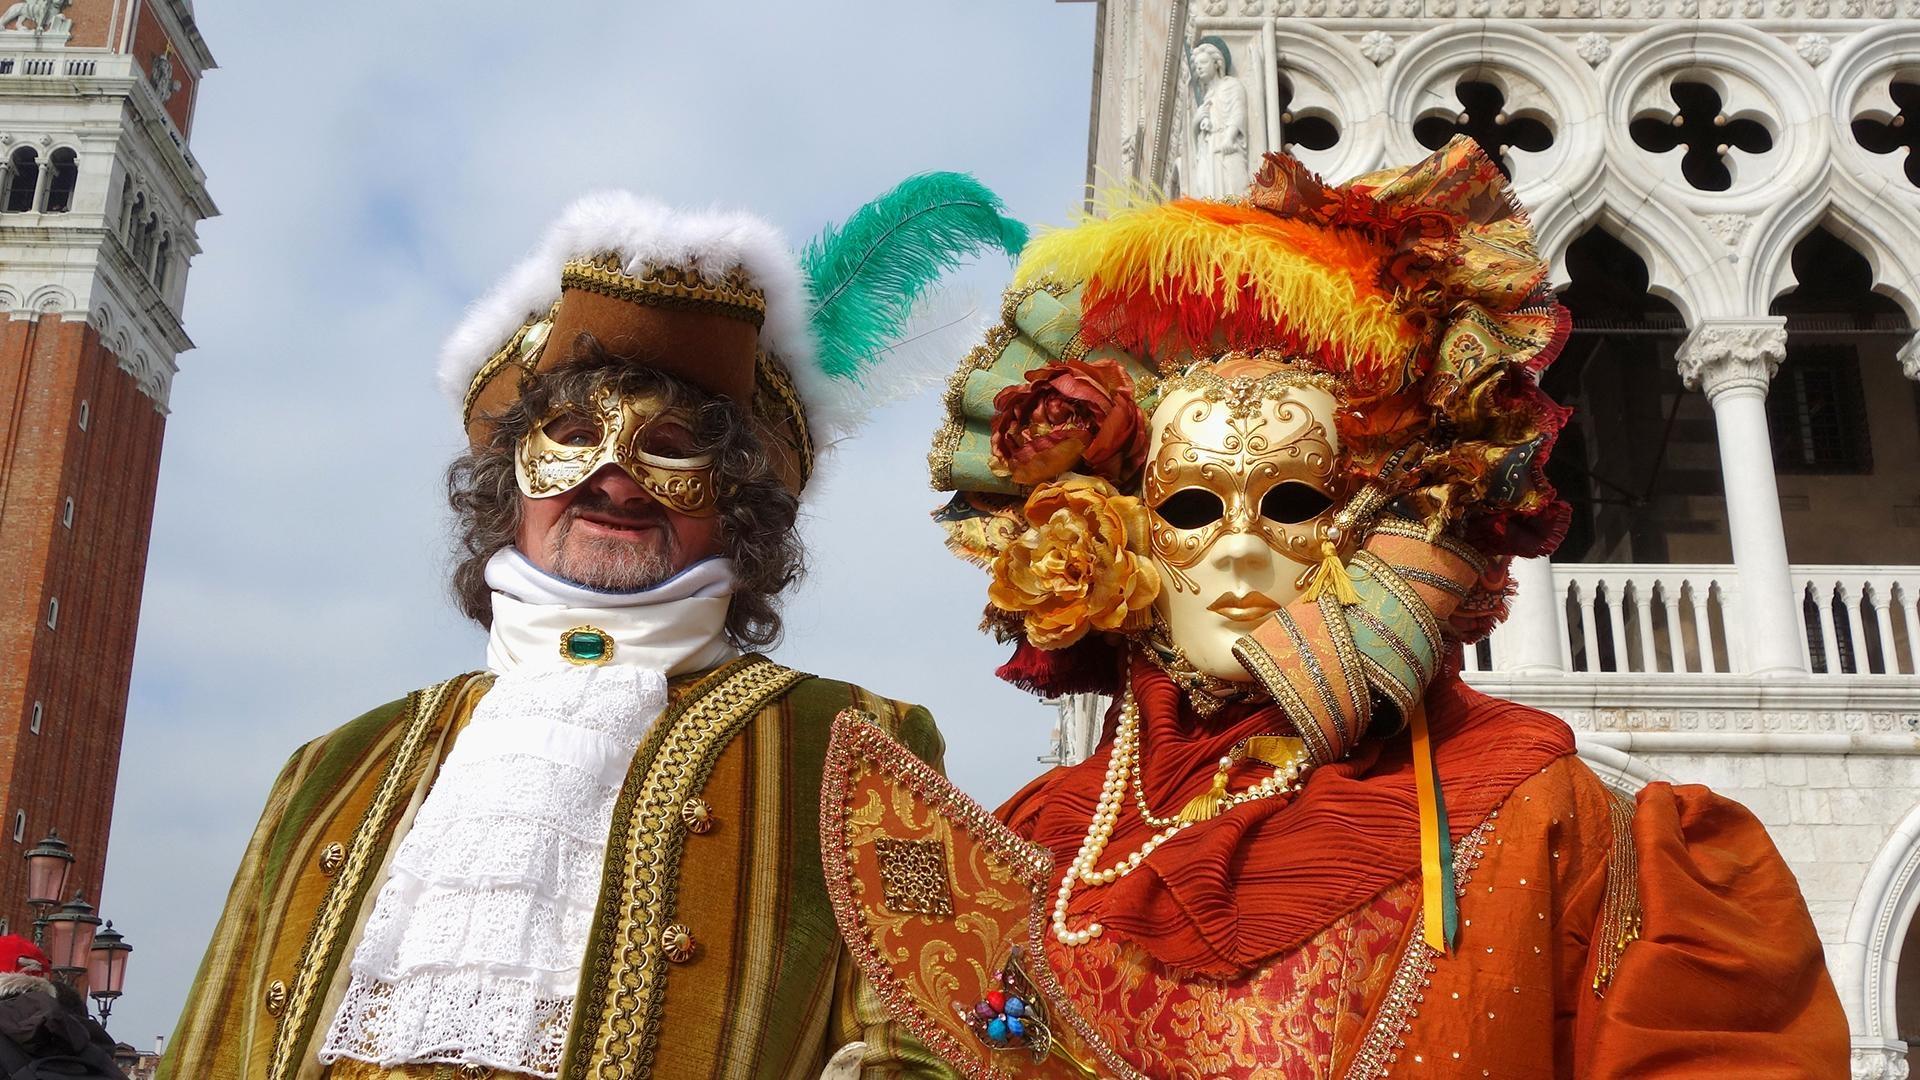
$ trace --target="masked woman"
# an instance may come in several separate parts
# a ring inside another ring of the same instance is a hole
[[[1271,155],[1243,199],[1125,205],[1029,244],[999,325],[956,372],[931,463],[951,548],[989,570],[987,625],[1015,648],[1000,676],[1042,694],[1104,693],[1114,702],[1093,756],[1037,778],[985,824],[909,766],[894,775],[930,819],[866,798],[888,755],[850,753],[822,824],[844,930],[891,1007],[968,1076],[1455,1077],[1845,1076],[1847,1029],[1797,884],[1754,817],[1703,788],[1653,783],[1633,797],[1608,788],[1574,754],[1573,734],[1556,716],[1477,693],[1458,678],[1460,646],[1481,639],[1506,612],[1511,560],[1550,553],[1568,520],[1542,469],[1566,415],[1537,385],[1569,327],[1501,172],[1464,139],[1417,164],[1330,187],[1287,158]],[[947,891],[916,910],[905,889],[899,833],[918,835],[921,883],[939,857]]]

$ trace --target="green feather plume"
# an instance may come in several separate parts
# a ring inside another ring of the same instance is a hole
[[[857,210],[844,224],[824,230],[807,245],[800,259],[813,301],[811,322],[820,346],[819,367],[833,379],[854,380],[904,332],[917,301],[939,278],[969,258],[995,249],[1015,257],[1027,241],[1027,228],[1005,215],[1001,199],[972,176],[957,172],[934,172],[914,176]]]

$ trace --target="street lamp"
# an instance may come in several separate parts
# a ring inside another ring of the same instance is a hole
[[[53,975],[78,989],[87,973],[96,932],[102,921],[80,893],[76,892],[72,899],[51,915],[46,916],[46,938],[45,949],[51,962]]]
[[[88,979],[89,994],[95,1001],[101,1024],[105,1027],[114,1003],[123,991],[127,964],[132,948],[108,920],[104,929],[95,934],[91,948]]]
[[[27,903],[35,914],[34,944],[41,945],[48,918],[48,911],[60,904],[75,855],[54,830],[34,848],[23,855],[27,865]]]

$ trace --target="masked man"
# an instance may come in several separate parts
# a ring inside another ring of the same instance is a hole
[[[955,551],[990,569],[988,621],[1017,647],[1002,675],[1043,693],[1102,692],[1115,700],[1093,757],[1042,776],[988,819],[862,715],[838,719],[822,813],[830,892],[855,955],[897,1017],[969,1076],[1220,1078],[1846,1076],[1847,1029],[1797,884],[1751,814],[1701,788],[1654,783],[1632,797],[1608,788],[1575,756],[1571,731],[1554,716],[1476,693],[1457,677],[1459,651],[1503,616],[1510,559],[1550,552],[1567,520],[1541,469],[1566,415],[1537,386],[1568,329],[1501,172],[1465,139],[1421,163],[1330,187],[1276,155],[1241,200],[1125,206],[1029,245],[1000,325],[957,373],[933,459],[936,486],[958,493],[940,517]]]
[[[794,258],[773,228],[744,214],[684,214],[620,193],[590,197],[569,208],[534,254],[473,308],[443,351],[442,376],[458,403],[472,448],[449,472],[462,558],[453,577],[461,608],[488,629],[487,671],[458,677],[379,708],[299,750],[274,785],[161,1072],[178,1079],[817,1077],[831,1054],[870,1075],[919,1075],[929,1058],[881,1012],[843,956],[823,889],[814,821],[829,719],[847,706],[869,710],[935,768],[943,745],[927,713],[852,685],[788,670],[752,652],[779,637],[778,597],[802,569],[794,520],[820,444],[843,433],[878,376],[867,369],[903,326],[917,294],[959,257],[985,250],[1018,251],[1025,230],[1000,215],[998,199],[964,176],[914,177]]]

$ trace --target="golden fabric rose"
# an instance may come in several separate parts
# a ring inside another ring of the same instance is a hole
[[[1098,478],[1072,474],[1035,489],[1023,508],[1030,527],[993,561],[989,599],[996,608],[1022,616],[1027,641],[1041,649],[1062,649],[1076,643],[1092,630],[1127,630],[1144,626],[1161,585],[1159,576],[1146,551],[1147,525],[1145,505],[1137,498],[1122,495],[1110,484]]]

